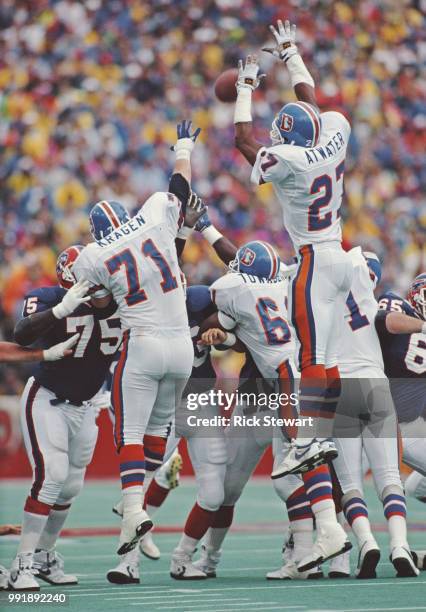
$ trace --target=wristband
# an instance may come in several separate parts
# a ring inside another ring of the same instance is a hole
[[[67,314],[64,310],[64,305],[63,307],[62,303],[60,303],[58,304],[52,308],[52,314],[58,319],[62,319],[67,316]]]
[[[180,149],[176,151],[176,160],[184,159],[189,161],[190,159],[191,153],[189,150],[185,149]]]
[[[426,335],[426,322],[424,322],[422,326],[422,328],[421,333]]]
[[[191,234],[193,230],[193,228],[186,226],[182,226],[179,230],[177,234],[177,238],[183,240],[187,240],[188,238]]]
[[[305,83],[315,87],[315,84],[313,79],[305,65],[302,58],[298,53],[289,58],[286,64],[290,74],[291,83],[292,87],[300,83]]]
[[[248,123],[252,122],[251,109],[252,93],[252,89],[248,87],[238,87],[237,98],[234,113],[234,123]]]
[[[224,342],[220,343],[223,345],[221,346],[231,347],[235,345],[237,340],[236,335],[231,332],[226,332],[227,334],[227,336]]]
[[[213,225],[210,225],[201,232],[204,238],[212,245],[220,239],[224,237],[223,236]]]

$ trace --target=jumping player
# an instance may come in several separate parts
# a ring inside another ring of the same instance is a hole
[[[82,488],[86,467],[91,460],[97,437],[97,429],[92,399],[102,387],[112,360],[121,343],[120,321],[115,313],[116,303],[111,303],[105,310],[95,310],[88,302],[91,298],[86,296],[89,285],[83,282],[73,285],[72,269],[82,247],[70,247],[59,256],[57,266],[59,286],[40,288],[30,292],[25,298],[23,317],[16,325],[15,338],[19,344],[28,345],[37,341],[45,348],[78,334],[73,355],[54,363],[42,362],[28,381],[22,396],[21,424],[27,453],[33,469],[33,481],[30,493],[25,503],[22,530],[18,551],[10,572],[9,590],[40,590],[34,575],[52,584],[77,584],[77,577],[64,574],[62,560],[55,550],[55,545],[72,503]]]
[[[132,550],[143,535],[153,527],[152,521],[142,507],[146,466],[159,467],[163,460],[169,424],[191,371],[193,360],[193,351],[185,305],[185,298],[175,244],[178,232],[183,223],[190,192],[191,169],[190,158],[199,129],[191,134],[191,122],[184,121],[177,127],[178,139],[174,149],[176,156],[174,171],[169,187],[170,193],[154,193],[131,220],[125,208],[118,203],[102,201],[94,206],[90,214],[92,234],[95,241],[87,246],[80,256],[75,270],[76,278],[88,280],[94,290],[94,304],[102,308],[114,298],[117,302],[124,335],[122,354],[114,373],[112,393],[112,403],[115,413],[115,443],[120,456],[120,469],[123,499],[123,519],[117,554],[124,554]],[[150,478],[155,471],[150,469]]]
[[[289,310],[300,346],[301,392],[301,416],[316,416],[319,429],[318,437],[325,438],[331,435],[332,421],[339,391],[339,379],[337,352],[339,336],[335,329],[336,321],[342,320],[345,302],[349,291],[352,275],[351,261],[341,247],[340,207],[342,202],[344,165],[350,132],[350,125],[343,115],[337,112],[319,112],[315,95],[314,82],[299,53],[295,41],[296,26],[278,21],[277,29],[270,27],[277,43],[274,47],[264,49],[285,63],[298,101],[285,104],[273,120],[271,134],[272,146],[264,147],[253,138],[251,107],[252,93],[260,83],[259,68],[256,56],[248,56],[245,65],[240,60],[237,87],[238,92],[234,117],[236,146],[253,167],[251,178],[256,185],[271,182],[282,208],[284,225],[290,235],[297,255],[298,267],[289,296]],[[287,473],[301,471],[336,455],[333,441],[326,439],[314,440],[299,435],[292,452],[275,472],[276,477]]]

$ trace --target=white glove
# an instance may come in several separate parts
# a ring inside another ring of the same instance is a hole
[[[72,337],[65,341],[51,347],[43,351],[43,361],[56,361],[61,359],[72,354],[71,348],[76,344],[81,334],[77,333],[72,336]]]
[[[86,296],[89,289],[89,285],[88,281],[84,280],[78,282],[69,289],[59,304],[52,308],[52,312],[57,319],[63,319],[73,312],[82,304],[88,302],[91,298],[91,296]]]
[[[296,25],[291,23],[287,20],[283,24],[281,20],[277,20],[277,29],[272,25],[268,26],[276,41],[276,46],[272,47],[263,47],[262,50],[271,54],[285,62],[291,57],[299,53],[295,43],[296,35]]]
[[[260,69],[256,55],[248,55],[244,66],[243,60],[239,60],[238,65],[238,79],[236,83],[237,92],[241,89],[247,89],[254,91],[259,85],[262,78],[266,76],[265,74],[258,75],[259,69]]]

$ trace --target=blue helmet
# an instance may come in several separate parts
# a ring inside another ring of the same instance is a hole
[[[272,128],[270,134],[273,144],[287,144],[310,148],[315,146],[319,143],[321,128],[321,118],[318,109],[312,105],[305,102],[299,101],[285,104],[276,116],[272,124]]]
[[[110,234],[113,230],[118,228],[123,224],[129,221],[130,217],[128,212],[124,206],[118,202],[102,200],[94,205],[90,212],[89,219],[90,220],[91,234],[95,240],[100,240]]]
[[[280,267],[280,258],[272,246],[268,243],[261,241],[251,241],[239,248],[236,254],[235,259],[230,262],[229,267],[231,271],[245,273],[261,278],[271,280],[277,277]]]
[[[381,263],[378,257],[375,253],[371,252],[363,251],[363,255],[369,268],[370,272],[370,277],[373,282],[375,288],[380,282],[382,272],[381,267]]]

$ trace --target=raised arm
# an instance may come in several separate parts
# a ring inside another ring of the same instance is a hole
[[[259,67],[257,57],[249,55],[246,59],[245,64],[240,59],[238,68],[239,72],[236,85],[237,91],[237,98],[234,113],[235,135],[235,145],[251,165],[254,165],[258,151],[263,145],[256,140],[253,135],[253,131],[251,109],[252,96],[253,92],[258,86],[263,75],[258,75]]]
[[[227,238],[220,233],[212,223],[206,211],[195,225],[195,229],[208,241],[224,264],[228,266],[231,261],[235,258],[238,248]]]
[[[313,79],[305,65],[296,45],[296,24],[291,24],[287,19],[283,24],[281,20],[278,20],[276,29],[273,25],[269,26],[271,32],[275,39],[275,45],[270,47],[263,47],[263,51],[270,53],[285,63],[289,72],[292,86],[298,100],[311,104],[318,107],[315,92],[315,84]]]

